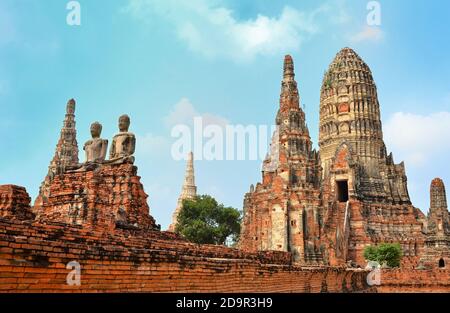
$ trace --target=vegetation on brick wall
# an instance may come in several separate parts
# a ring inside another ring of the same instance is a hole
[[[232,207],[226,207],[222,204],[220,204],[212,197],[208,195],[197,196],[194,200],[183,200],[183,205],[178,217],[178,223],[176,226],[176,232],[180,234],[192,242],[206,244],[223,244],[232,245],[237,242],[240,232],[241,212]]]
[[[371,261],[375,261],[384,266],[393,267],[399,267],[402,256],[402,251],[401,247],[399,243],[383,243],[377,246],[367,246],[364,250],[364,255],[365,259]]]

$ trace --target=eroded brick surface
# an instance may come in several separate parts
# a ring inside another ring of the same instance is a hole
[[[348,270],[344,268],[304,268],[291,265],[291,254],[283,252],[266,252],[246,253],[242,251],[221,246],[192,244],[178,238],[171,232],[119,230],[112,232],[101,232],[60,224],[44,224],[28,221],[17,221],[1,218],[0,223],[0,292],[182,292],[353,292],[374,291],[365,282],[366,271]],[[81,286],[67,286],[66,279],[71,269],[65,269],[69,261],[77,261],[81,266]]]
[[[386,269],[381,271],[380,279],[381,285],[376,287],[379,292],[397,293],[401,292],[403,293],[408,292],[441,293],[446,293],[450,292],[450,271],[447,269],[420,270],[396,269]]]
[[[116,226],[154,229],[158,227],[149,213],[149,207],[147,203],[147,196],[137,174],[137,167],[131,164],[125,163],[123,164],[105,164],[93,170],[69,171],[54,177],[48,187],[49,191],[46,197],[39,196],[33,208],[38,220],[58,222],[86,227],[95,227],[113,230]]]
[[[30,219],[35,217],[31,211],[30,202],[31,200],[25,188],[20,186],[12,185],[0,185],[0,217],[5,217],[23,219]]]

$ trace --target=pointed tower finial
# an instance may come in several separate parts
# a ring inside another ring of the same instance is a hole
[[[294,65],[292,57],[290,55],[286,55],[284,59],[283,76],[283,80],[294,80],[295,75],[294,70]]]
[[[195,180],[194,168],[193,159],[193,152],[188,153],[187,165],[186,163],[185,181],[183,187],[183,192],[186,192],[190,196],[195,197],[196,193]]]
[[[300,100],[296,81],[295,80],[294,65],[292,57],[290,55],[286,55],[284,59],[283,73],[283,77],[281,90],[280,101],[280,110],[284,112],[288,111],[292,109],[296,110],[300,108],[299,105]]]
[[[75,112],[76,102],[73,98],[69,100],[66,107],[66,113],[69,114],[74,114]]]

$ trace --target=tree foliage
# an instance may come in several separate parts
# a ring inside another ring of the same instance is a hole
[[[389,267],[399,267],[402,256],[402,251],[401,247],[399,243],[383,243],[377,246],[367,246],[364,250],[364,256],[366,260],[378,262],[381,265],[386,265]]]
[[[218,204],[214,198],[208,195],[201,195],[192,200],[184,200],[178,218],[178,222],[176,226],[176,232],[180,234],[189,240],[196,243],[211,244],[219,244],[236,243],[239,237],[240,231],[241,213],[237,209],[230,207],[226,207],[222,204]]]

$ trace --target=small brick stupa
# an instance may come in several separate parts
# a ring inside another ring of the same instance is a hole
[[[193,153],[191,151],[188,155],[188,157],[182,190],[177,202],[177,205],[172,217],[172,222],[169,227],[168,230],[172,232],[175,232],[178,221],[178,216],[182,208],[183,200],[191,200],[195,198],[197,194],[197,188],[195,184],[195,178],[193,157]]]
[[[60,133],[60,137],[56,146],[54,157],[53,157],[48,168],[48,172],[40,187],[39,195],[36,201],[38,205],[48,197],[51,183],[56,176],[65,172],[66,168],[78,164],[79,161],[78,156],[78,146],[76,136],[76,127],[75,116],[76,102],[74,99],[70,99],[67,104],[66,109],[66,113],[62,128]]]
[[[448,210],[445,186],[443,181],[439,178],[435,178],[431,183],[430,190],[430,207],[427,218],[426,236],[426,240],[424,252],[420,262],[421,266],[429,268],[448,268],[448,264],[450,264],[450,214]]]

